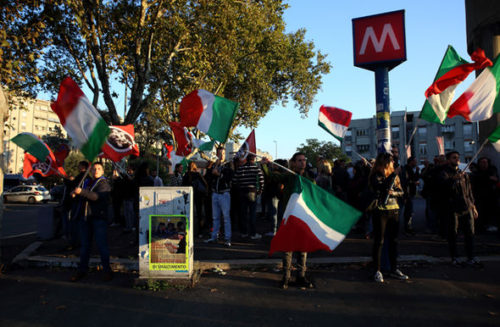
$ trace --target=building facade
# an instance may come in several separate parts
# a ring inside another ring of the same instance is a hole
[[[28,132],[40,137],[54,133],[59,129],[66,138],[66,133],[57,116],[50,108],[50,101],[35,99],[15,99],[12,104],[8,119],[4,124],[4,148],[3,156],[5,172],[14,174],[22,172],[24,157],[24,150],[9,140],[21,132]]]
[[[478,149],[478,128],[477,123],[470,123],[461,117],[447,118],[444,125],[428,122],[419,118],[420,111],[395,111],[391,113],[391,134],[392,144],[397,146],[399,150],[401,159],[405,162],[407,158],[405,154],[405,146],[411,138],[411,155],[416,157],[419,163],[423,163],[426,160],[432,162],[433,158],[440,153],[436,137],[441,136],[443,137],[445,152],[456,150],[461,154],[461,161],[465,163],[470,161]],[[377,154],[376,120],[375,115],[373,118],[359,119],[352,120],[341,147],[344,152],[354,161],[360,160],[360,155],[368,159],[375,158]],[[410,136],[415,132],[413,138]]]

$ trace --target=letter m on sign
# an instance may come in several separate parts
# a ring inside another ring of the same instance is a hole
[[[406,60],[406,56],[404,16],[404,10],[353,19],[354,65],[363,68],[372,70],[378,67],[387,67],[392,68]]]

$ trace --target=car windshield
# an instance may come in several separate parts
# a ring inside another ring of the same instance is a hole
[[[36,188],[37,190],[42,191],[46,191],[46,188],[44,186],[40,186]]]

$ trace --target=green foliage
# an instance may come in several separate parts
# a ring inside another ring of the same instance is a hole
[[[192,91],[200,88],[241,103],[233,126],[256,127],[274,104],[283,104],[292,99],[301,115],[306,115],[321,84],[321,77],[329,72],[330,66],[324,55],[314,49],[314,43],[305,40],[305,29],[286,34],[283,14],[287,6],[283,0],[237,1],[218,0],[140,1],[94,1],[70,0],[33,1],[21,0],[20,3],[32,5],[28,9],[11,5],[1,13],[8,18],[5,24],[10,44],[20,49],[24,44],[19,33],[29,29],[34,20],[38,22],[35,29],[40,37],[29,48],[34,57],[20,56],[21,65],[28,62],[34,69],[18,75],[41,82],[25,84],[25,89],[34,92],[41,88],[56,94],[61,80],[68,75],[81,84],[85,84],[93,94],[89,97],[109,124],[136,123],[141,116],[142,128],[149,133],[143,142],[147,146],[160,138],[167,140],[170,133],[167,122],[178,120],[178,105],[183,96]],[[124,89],[127,114],[121,122],[115,102]],[[120,84],[119,89],[114,89],[115,80]],[[99,106],[101,99],[105,103]]]
[[[331,142],[322,141],[322,142],[316,139],[306,139],[306,143],[301,145],[297,148],[297,152],[302,152],[306,154],[306,157],[311,164],[315,166],[317,161],[319,157],[332,161],[339,159],[343,159],[347,161],[349,158],[342,152],[340,147]]]
[[[78,167],[78,163],[81,161],[85,160],[85,159],[82,153],[78,151],[71,151],[68,156],[65,160],[64,164],[64,168],[66,172],[69,176],[76,176],[79,174]]]

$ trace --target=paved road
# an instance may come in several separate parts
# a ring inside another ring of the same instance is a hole
[[[242,270],[228,271],[226,276],[211,272],[204,274],[196,287],[181,290],[171,287],[156,292],[133,288],[134,274],[116,274],[114,280],[109,283],[101,282],[99,273],[91,273],[87,279],[75,284],[67,281],[72,272],[64,270],[27,269],[8,272],[0,276],[0,288],[2,292],[0,299],[0,325],[13,327],[22,326],[96,326],[225,326],[424,326],[500,326],[500,320],[500,262],[487,262],[484,269],[456,268],[449,265],[413,265],[401,268],[412,277],[410,281],[404,282],[387,278],[384,285],[377,284],[370,280],[369,268],[359,265],[335,265],[318,269],[311,269],[318,288],[313,290],[303,290],[293,287],[285,291],[277,287],[281,273],[270,270]]]
[[[31,234],[35,234],[39,231],[39,222],[49,223],[51,212],[56,203],[40,204],[35,204],[31,205],[18,203],[10,203],[5,205],[4,214],[2,224],[2,228],[0,236],[3,239],[18,237]]]

